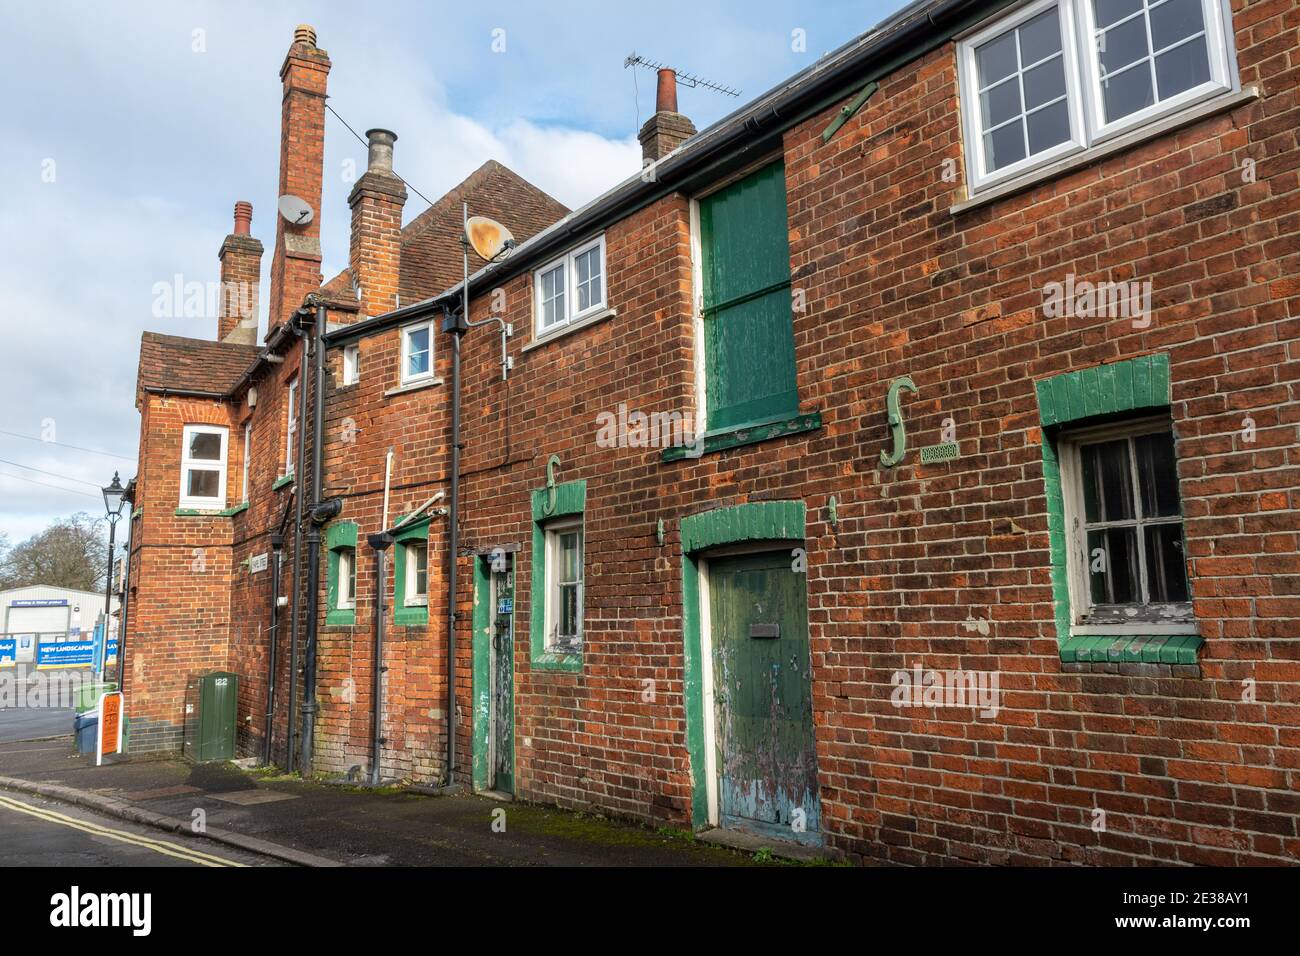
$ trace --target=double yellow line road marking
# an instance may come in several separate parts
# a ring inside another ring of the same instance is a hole
[[[177,843],[152,838],[78,819],[47,809],[33,806],[0,794],[0,806],[50,822],[95,835],[151,850],[160,854],[203,866],[214,867],[243,867],[245,864],[204,853]]]

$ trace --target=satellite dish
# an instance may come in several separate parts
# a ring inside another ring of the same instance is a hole
[[[302,199],[290,193],[280,197],[277,204],[280,215],[291,225],[306,225],[312,221],[313,211],[309,204]]]
[[[471,245],[479,256],[486,261],[491,261],[515,246],[515,241],[511,233],[504,226],[489,218],[480,216],[472,216],[467,219],[465,226],[466,235]]]

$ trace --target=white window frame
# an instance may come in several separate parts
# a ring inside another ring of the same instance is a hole
[[[200,509],[224,509],[226,505],[226,490],[228,455],[228,429],[222,426],[202,425],[184,425],[182,436],[180,468],[179,506],[183,508]],[[192,496],[187,494],[188,477],[190,470],[217,471],[220,494],[214,497]],[[190,437],[197,434],[214,434],[220,437],[220,456],[218,460],[189,458]]]
[[[1162,432],[1173,432],[1168,416],[1135,420],[1104,426],[1063,431],[1057,438],[1057,453],[1060,466],[1065,523],[1068,583],[1072,635],[1126,635],[1140,632],[1145,635],[1199,634],[1191,603],[1134,605],[1134,617],[1123,623],[1090,623],[1093,606],[1088,578],[1089,558],[1084,518],[1081,445]],[[1130,464],[1130,476],[1134,482],[1134,508],[1140,508],[1140,496]],[[1143,520],[1139,525],[1172,523],[1172,519]],[[1139,585],[1145,594],[1147,586],[1144,576]],[[1138,531],[1138,548],[1143,549],[1142,534]],[[1138,559],[1145,564],[1145,554]],[[1178,523],[1186,522],[1181,514]]]
[[[403,543],[405,551],[404,561],[403,606],[407,607],[428,606],[428,540],[415,540]],[[416,591],[417,565],[415,558],[416,550],[423,548],[425,555],[425,590],[422,595]]]
[[[250,491],[249,482],[251,453],[252,423],[251,419],[244,424],[243,435],[242,491],[242,499],[246,504],[250,499]]]
[[[586,548],[584,524],[582,515],[550,522],[544,526],[545,546],[545,572],[544,576],[545,596],[544,635],[546,650],[573,653],[581,651],[585,638],[585,568]],[[556,633],[561,607],[561,589],[558,577],[561,535],[575,530],[578,534],[578,547],[579,553],[577,589],[577,633],[572,640],[559,641]]]
[[[1035,0],[994,18],[958,40],[957,53],[963,144],[969,190],[972,196],[994,185],[1017,179],[1064,157],[1083,152],[1125,132],[1151,124],[1206,100],[1240,89],[1228,0],[1201,0],[1211,77],[1210,81],[1109,123],[1105,123],[1099,62],[1095,39],[1094,0]],[[1071,137],[1062,143],[997,170],[986,170],[974,49],[1052,7],[1058,7]]]
[[[356,605],[355,601],[356,549],[350,546],[339,548],[337,561],[338,577],[336,593],[336,610],[355,610]]]
[[[286,449],[284,476],[294,475],[294,455],[297,427],[296,404],[301,400],[299,392],[299,377],[296,373],[288,382],[286,406],[287,408],[285,449]]]
[[[400,353],[399,382],[403,385],[429,381],[433,379],[435,374],[435,333],[433,320],[427,320],[403,326],[400,331]],[[410,335],[422,329],[428,329],[428,348],[429,358],[427,372],[408,375],[408,366]]]
[[[344,386],[355,384],[359,381],[359,344],[354,343],[344,347],[342,358],[342,382]]]
[[[1100,64],[1096,41],[1082,44],[1088,82],[1085,90],[1091,139],[1095,142],[1107,139],[1133,128],[1146,124],[1212,97],[1235,90],[1239,82],[1235,62],[1235,42],[1228,42],[1227,26],[1231,21],[1230,12],[1220,0],[1200,0],[1205,28],[1205,38],[1211,78],[1198,86],[1151,105],[1129,115],[1107,123],[1104,117],[1104,104],[1101,93]],[[1080,37],[1095,37],[1096,25],[1093,0],[1071,0],[1077,2]],[[1154,53],[1148,59],[1155,93]],[[1149,15],[1145,10],[1141,15],[1149,20]]]
[[[605,237],[603,233],[533,270],[534,311],[534,340],[546,338],[579,321],[604,311],[608,308],[609,284]],[[601,272],[601,298],[582,310],[577,309],[577,281],[576,259],[598,247]],[[542,277],[557,267],[564,267],[565,314],[552,325],[543,327]]]

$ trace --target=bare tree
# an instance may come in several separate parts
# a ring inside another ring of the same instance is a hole
[[[81,511],[68,518],[57,520],[43,531],[0,554],[0,588],[7,588],[43,585],[98,592],[104,587],[108,553],[101,521]]]

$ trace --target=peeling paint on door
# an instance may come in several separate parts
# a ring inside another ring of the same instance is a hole
[[[822,845],[813,724],[805,575],[792,571],[787,551],[716,559],[710,562],[710,619],[713,659],[719,825],[810,845]]]

